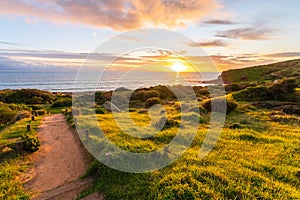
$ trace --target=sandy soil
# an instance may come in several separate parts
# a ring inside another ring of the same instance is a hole
[[[25,188],[31,191],[34,191],[40,194],[37,199],[51,199],[51,191],[59,191],[60,199],[72,199],[80,189],[84,187],[86,182],[87,186],[92,181],[77,181],[79,177],[85,173],[88,163],[87,155],[75,134],[76,134],[68,125],[65,120],[64,116],[60,114],[45,117],[39,131],[39,137],[42,144],[40,150],[34,153],[32,159],[34,164],[33,177],[30,181],[25,184]],[[66,191],[62,188],[69,184]]]

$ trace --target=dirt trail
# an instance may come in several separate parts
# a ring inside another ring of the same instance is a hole
[[[78,181],[78,178],[86,171],[88,164],[87,155],[80,143],[79,139],[75,135],[74,131],[70,129],[62,114],[57,114],[45,117],[39,131],[39,137],[42,144],[40,150],[33,154],[33,164],[34,162],[33,178],[24,185],[29,191],[35,191],[40,194],[35,199],[53,199],[55,195],[61,199],[73,199],[80,190],[91,184],[91,180],[82,180]]]

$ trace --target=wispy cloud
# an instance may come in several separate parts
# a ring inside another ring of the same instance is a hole
[[[189,46],[194,47],[209,47],[207,48],[212,47],[223,47],[228,46],[228,43],[226,41],[217,39],[215,40],[210,40],[201,42],[197,42],[188,44]]]
[[[203,24],[216,25],[232,25],[237,23],[229,20],[217,19],[211,19],[209,20],[202,21]]]
[[[268,54],[264,56],[266,57],[277,58],[281,58],[296,57],[300,57],[300,52],[281,52],[280,53]]]
[[[216,37],[219,37],[233,39],[253,40],[265,40],[272,39],[276,30],[272,28],[258,26],[256,27],[252,26],[254,27],[238,28],[232,29],[225,31],[220,31],[215,34]]]
[[[0,40],[0,44],[9,45],[18,46],[23,44],[13,42],[1,41]]]
[[[23,16],[29,21],[50,21],[54,23],[64,23],[81,24],[99,27],[106,27],[118,30],[125,30],[139,28],[148,24],[169,26],[167,27],[183,26],[188,22],[196,22],[212,11],[217,9],[220,7],[217,0],[192,0],[188,1],[184,0],[153,0],[149,1],[139,0],[120,0],[116,1],[106,0],[88,0],[84,1],[80,0],[61,0],[57,1],[49,0],[33,0],[29,1],[19,0],[11,0],[9,1],[0,1],[0,15],[11,16]]]

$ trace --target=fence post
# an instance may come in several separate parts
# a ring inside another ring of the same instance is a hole
[[[16,144],[16,149],[18,152],[22,152],[24,149],[24,145],[23,141],[17,141]]]
[[[30,132],[31,131],[31,127],[29,123],[27,126],[27,132]]]

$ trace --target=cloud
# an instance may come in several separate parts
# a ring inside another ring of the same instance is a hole
[[[273,38],[273,34],[275,31],[276,30],[271,28],[258,26],[256,27],[252,27],[240,28],[232,29],[225,31],[221,31],[214,35],[217,37],[220,37],[234,39],[253,40],[264,40],[271,39]]]
[[[206,20],[202,22],[203,24],[216,25],[232,25],[237,23],[234,22],[229,20],[215,19],[209,19],[211,20]]]
[[[189,46],[194,47],[223,47],[228,46],[228,43],[223,40],[220,40],[216,39],[218,40],[203,41],[205,42],[192,43],[188,44]]]
[[[0,44],[8,45],[19,46],[17,45],[21,45],[23,44],[13,42],[1,41],[0,40]]]
[[[196,22],[206,15],[220,7],[216,0],[153,0],[149,1],[141,0],[119,0],[115,1],[109,0],[70,0],[33,0],[29,1],[19,0],[11,0],[9,1],[0,1],[0,15],[9,16],[20,16],[25,17],[27,21],[31,22],[48,21],[55,23],[80,24],[98,27],[106,27],[118,30],[125,30],[143,27],[149,25],[165,26],[170,27],[183,26],[190,22]]]
[[[280,58],[295,57],[300,57],[300,52],[279,52],[281,53],[268,54],[264,56],[267,57],[276,58]]]

